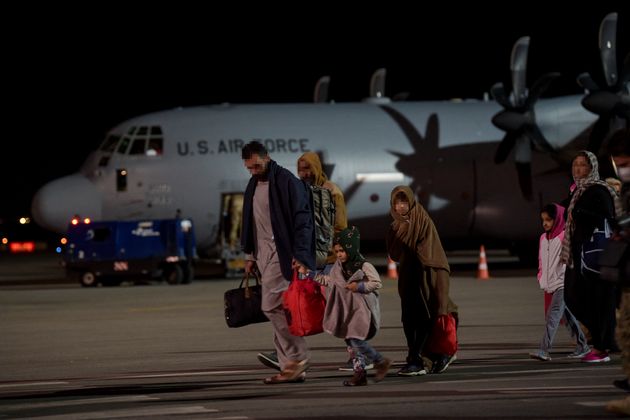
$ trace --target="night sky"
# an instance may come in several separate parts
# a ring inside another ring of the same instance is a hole
[[[127,118],[149,112],[177,107],[219,103],[311,102],[315,82],[321,75],[331,75],[330,97],[338,102],[357,101],[367,96],[370,77],[376,68],[387,67],[386,93],[410,92],[409,100],[438,100],[456,97],[481,98],[497,80],[509,84],[509,58],[513,43],[521,36],[531,36],[528,66],[528,85],[547,71],[560,71],[564,77],[552,86],[547,96],[580,93],[574,77],[588,70],[599,84],[603,83],[597,43],[599,23],[608,12],[619,12],[617,42],[618,64],[630,49],[630,6],[601,2],[586,9],[550,10],[531,4],[510,2],[510,6],[481,10],[457,7],[423,9],[423,3],[398,8],[355,5],[359,10],[338,10],[338,6],[301,4],[299,10],[251,10],[244,3],[238,11],[162,10],[149,14],[144,10],[52,10],[22,11],[13,17],[5,13],[5,21],[12,21],[11,31],[5,28],[3,65],[4,133],[1,152],[0,219],[8,220],[30,212],[30,201],[37,188],[51,180],[76,171],[88,152],[99,145],[108,129]],[[83,16],[71,19],[69,12]]]

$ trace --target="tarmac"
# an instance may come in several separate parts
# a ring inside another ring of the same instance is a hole
[[[477,280],[473,263],[455,264],[450,294],[459,307],[458,358],[444,373],[408,378],[395,374],[404,362],[406,350],[400,319],[400,305],[395,280],[384,277],[380,295],[382,323],[372,345],[395,362],[384,381],[353,389],[340,385],[350,374],[336,369],[347,362],[344,341],[324,333],[306,338],[311,353],[306,382],[300,384],[264,385],[262,379],[275,373],[257,362],[256,353],[272,349],[272,335],[269,322],[229,329],[223,317],[223,293],[239,284],[239,279],[203,278],[188,285],[171,286],[161,283],[139,286],[129,282],[120,287],[83,288],[63,277],[63,269],[48,257],[0,259],[0,418],[85,419],[122,418],[250,419],[467,418],[501,419],[512,418],[595,419],[616,417],[605,410],[606,402],[628,395],[613,386],[613,381],[623,377],[619,354],[613,354],[611,363],[589,364],[565,357],[575,348],[567,331],[559,329],[549,363],[530,359],[528,353],[538,347],[544,328],[543,297],[532,268],[497,263],[488,250],[489,280]]]

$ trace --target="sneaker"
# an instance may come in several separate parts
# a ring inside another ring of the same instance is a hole
[[[280,371],[281,369],[278,359],[277,354],[277,352],[273,351],[275,352],[268,353],[260,352],[257,356],[258,360],[264,365],[270,368]]]
[[[431,373],[436,374],[443,373],[453,361],[455,361],[457,358],[455,354],[450,356],[448,355],[444,355],[437,358],[433,363]]]
[[[590,351],[590,352],[583,357],[581,359],[582,362],[591,363],[610,362],[610,358],[607,352],[603,352],[599,353],[593,350]]]
[[[550,361],[552,360],[548,353],[544,351],[540,350],[536,352],[529,353],[530,358],[531,358],[543,361]]]
[[[407,364],[397,372],[397,375],[402,376],[417,376],[426,375],[426,370],[421,366],[413,364]]]
[[[339,371],[354,371],[354,368],[352,359],[349,359],[346,363],[346,364],[338,368]],[[368,362],[366,359],[366,365],[364,369],[367,370],[374,369],[374,363],[372,362]]]
[[[582,350],[577,349],[565,357],[572,359],[580,359],[587,355],[590,351],[590,348],[586,348],[588,349]]]

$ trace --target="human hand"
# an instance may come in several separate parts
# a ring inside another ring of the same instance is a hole
[[[353,282],[346,284],[345,288],[353,292],[357,292],[358,290],[358,283],[356,282]]]
[[[294,258],[292,260],[292,269],[297,271],[300,274],[308,274],[308,273],[310,270],[304,265]]]
[[[252,274],[256,263],[255,262],[255,261],[250,260],[246,260],[245,262],[244,271],[246,274]]]

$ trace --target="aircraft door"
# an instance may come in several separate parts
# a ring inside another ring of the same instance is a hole
[[[231,193],[223,193],[221,199],[221,212],[218,243],[221,249],[221,256],[225,260],[227,277],[232,277],[240,275],[244,268],[244,255],[240,249],[241,223],[244,193],[240,192],[233,192]]]

